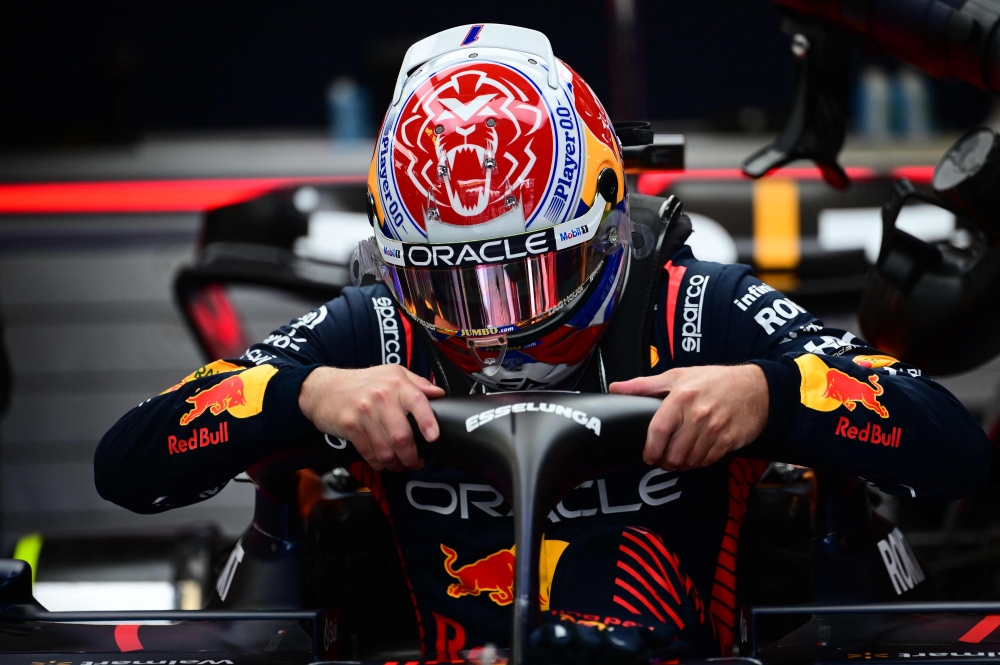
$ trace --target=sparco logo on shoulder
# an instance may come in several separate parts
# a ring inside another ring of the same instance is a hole
[[[373,308],[378,318],[383,364],[403,364],[399,353],[401,348],[400,332],[398,324],[394,315],[395,310],[389,297],[372,298]]]
[[[685,294],[683,312],[682,337],[681,346],[685,352],[700,352],[702,333],[702,314],[704,298],[710,276],[700,275],[694,275],[690,278]]]

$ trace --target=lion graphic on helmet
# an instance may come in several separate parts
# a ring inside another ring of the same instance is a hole
[[[394,165],[401,196],[415,219],[432,220],[458,226],[469,226],[489,221],[517,209],[527,219],[538,203],[532,194],[535,188],[530,185],[545,181],[552,167],[554,140],[552,119],[542,110],[547,108],[540,93],[526,77],[514,69],[497,63],[479,62],[449,68],[433,76],[418,88],[406,103],[397,120]],[[414,200],[422,203],[422,210],[413,210]]]

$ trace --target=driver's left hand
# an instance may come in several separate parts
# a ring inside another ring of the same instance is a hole
[[[643,457],[645,462],[669,470],[677,469],[683,471],[711,465],[727,454],[752,442],[760,435],[767,423],[769,404],[769,392],[764,373],[757,365],[747,364],[735,366],[704,366],[672,369],[659,375],[612,383],[608,392],[629,395],[663,396],[664,400],[649,426]]]

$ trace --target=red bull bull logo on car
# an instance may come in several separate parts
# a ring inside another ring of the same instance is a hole
[[[444,566],[446,573],[458,581],[447,586],[447,594],[451,597],[478,596],[487,591],[489,599],[502,607],[511,604],[514,598],[514,564],[516,556],[515,547],[491,553],[481,559],[455,569],[454,565],[458,557],[457,551],[441,543],[440,547],[445,556]],[[539,566],[539,581],[540,585],[538,600],[541,610],[548,610],[551,590],[551,581],[561,556],[569,544],[567,541],[546,539],[543,535],[541,546]]]
[[[456,551],[441,543],[440,547],[445,556],[444,566],[447,573],[459,581],[450,585],[447,590],[448,595],[454,598],[459,598],[467,595],[478,596],[483,592],[489,592],[489,599],[501,606],[509,605],[513,600],[514,568],[515,556],[513,548],[501,550],[469,564],[460,567],[456,570],[453,566],[458,557]]]

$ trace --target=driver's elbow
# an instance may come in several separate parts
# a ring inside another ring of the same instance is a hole
[[[968,486],[964,494],[967,495],[985,488],[989,479],[992,455],[992,444],[984,432],[978,430],[978,435],[969,445],[968,459],[965,466],[968,477]]]
[[[992,445],[985,433],[978,425],[968,431],[946,438],[943,442],[944,456],[935,463],[931,472],[942,486],[941,490],[942,497],[951,500],[961,499],[985,488],[988,482],[991,467]]]
[[[112,465],[107,464],[97,455],[94,465],[94,481],[97,492],[101,498],[122,507],[132,510],[130,503],[127,499],[127,493],[124,489],[120,474],[116,473]]]
[[[144,493],[138,489],[133,479],[137,474],[129,473],[122,469],[122,465],[111,460],[102,451],[99,447],[94,460],[94,482],[98,495],[103,499],[133,512],[140,513],[161,512],[151,508],[155,508],[149,501],[145,501]]]

